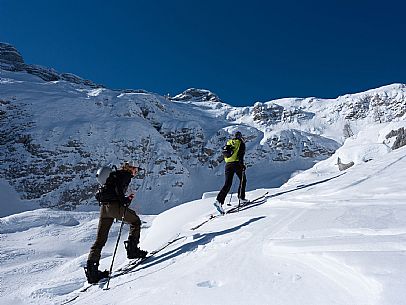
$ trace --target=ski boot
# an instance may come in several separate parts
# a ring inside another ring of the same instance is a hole
[[[144,258],[147,256],[148,252],[140,249],[138,246],[138,241],[137,243],[134,238],[133,240],[130,236],[129,238],[126,242],[125,240],[124,243],[127,253],[127,258],[129,259]]]
[[[221,203],[217,200],[216,200],[214,204],[214,205],[219,213],[222,215],[226,214],[225,213],[225,212],[223,208]]]
[[[94,284],[98,283],[101,279],[108,278],[109,276],[109,271],[105,270],[106,271],[102,271],[98,270],[99,262],[87,261],[87,266],[83,269],[85,269],[85,273],[89,284]]]
[[[242,199],[240,198],[239,200],[240,206],[243,206],[249,203],[250,201],[246,199]]]

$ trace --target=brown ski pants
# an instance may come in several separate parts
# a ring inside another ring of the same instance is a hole
[[[109,231],[113,223],[114,219],[121,220],[125,210],[126,209],[128,210],[125,213],[124,222],[130,224],[129,238],[131,238],[135,240],[138,245],[140,237],[141,222],[140,218],[136,215],[135,211],[129,208],[124,207],[117,202],[113,202],[115,203],[102,204],[100,210],[100,214],[96,240],[92,246],[89,253],[88,257],[88,261],[99,262],[101,256],[101,252],[107,241]]]

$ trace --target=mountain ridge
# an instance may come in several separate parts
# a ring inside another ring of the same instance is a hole
[[[141,90],[112,90],[81,79],[65,77],[47,68],[40,68],[38,73],[22,64],[18,51],[8,46],[8,53],[0,52],[0,129],[2,133],[0,157],[5,161],[0,166],[0,173],[18,192],[23,199],[32,200],[46,207],[56,207],[69,210],[85,205],[97,205],[93,195],[97,185],[94,175],[98,167],[109,164],[118,164],[124,160],[133,160],[145,169],[134,181],[130,188],[137,191],[138,208],[141,212],[155,214],[187,201],[201,197],[202,192],[218,190],[223,182],[223,163],[220,149],[225,141],[238,130],[244,134],[247,144],[248,189],[279,186],[285,182],[295,173],[312,167],[315,163],[331,156],[344,142],[349,133],[356,134],[369,124],[404,120],[406,111],[406,84],[394,84],[360,93],[340,96],[336,99],[300,98],[289,98],[256,103],[252,106],[234,107],[225,103],[215,94],[207,90],[191,88],[173,97],[163,96]],[[48,78],[47,70],[57,74],[57,78]]]

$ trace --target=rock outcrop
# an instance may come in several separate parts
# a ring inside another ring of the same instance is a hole
[[[89,80],[85,80],[73,74],[69,73],[59,73],[53,69],[47,68],[37,65],[30,65],[25,63],[22,56],[15,47],[9,44],[4,43],[0,43],[0,68],[4,70],[19,72],[24,71],[30,74],[35,75],[39,77],[45,81],[57,81],[61,80],[70,82],[81,85],[87,86],[93,88],[100,88],[104,86],[96,84]]]

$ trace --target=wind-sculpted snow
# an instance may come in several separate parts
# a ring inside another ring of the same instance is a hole
[[[48,209],[36,209],[35,213],[31,212],[25,212],[18,214],[11,215],[0,219],[0,234],[21,232],[28,230],[32,228],[41,227],[50,225],[73,226],[80,224],[74,217],[67,215],[62,214]]]

